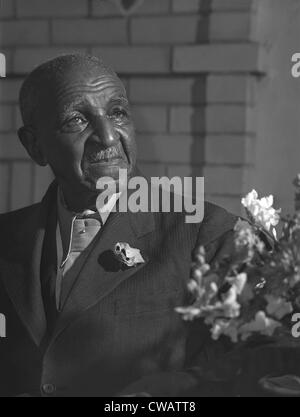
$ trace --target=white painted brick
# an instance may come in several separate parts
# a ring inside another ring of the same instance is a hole
[[[162,106],[133,106],[132,110],[137,132],[149,133],[158,133],[167,131],[167,108]]]
[[[133,15],[159,15],[167,13],[170,9],[170,0],[144,0],[143,4],[137,9]],[[92,0],[92,12],[93,16],[101,17],[112,16],[120,16],[121,14],[119,10],[116,6],[114,2],[107,0]]]
[[[178,13],[196,13],[200,12],[203,8],[207,10],[207,7],[204,7],[204,3],[203,0],[172,0],[172,8],[173,12]]]
[[[169,78],[152,78],[132,79],[130,83],[130,98],[133,103],[146,103],[157,104],[155,103],[172,104],[176,103],[181,104],[188,104],[192,103],[197,104],[203,104],[206,100],[206,86],[204,78]]]
[[[136,10],[135,14],[140,15],[159,15],[167,13],[170,11],[170,0],[144,0],[144,1],[140,7]]]
[[[197,177],[195,176],[201,177],[202,175],[202,165],[197,165],[199,166],[189,164],[189,165],[180,164],[176,163],[178,164],[168,164],[167,169],[167,174],[169,178],[172,178],[177,176],[182,178],[187,177]]]
[[[216,44],[193,46],[179,46],[174,48],[173,68],[175,72],[180,73],[222,72],[252,72],[263,71],[265,63],[263,51],[258,45],[249,43],[231,44]]]
[[[242,10],[246,11],[255,10],[257,5],[257,0],[212,0],[212,2],[211,9],[220,11],[224,10],[229,11],[238,11]]]
[[[86,0],[31,0],[17,0],[17,17],[25,18],[30,17],[66,17],[68,18],[76,16],[87,16],[88,12],[88,1]]]
[[[13,72],[16,74],[25,74],[32,70],[39,65],[59,55],[64,54],[78,52],[87,52],[87,49],[83,48],[77,48],[51,47],[46,48],[18,48],[15,53],[14,59]]]
[[[95,20],[87,19],[70,19],[68,20],[57,20],[53,22],[52,31],[52,39],[55,44],[72,45],[86,45],[93,44],[91,45],[114,44],[127,44],[127,29],[126,20],[122,19],[99,19]]]
[[[229,211],[229,212],[238,216],[245,215],[241,203],[241,197],[236,197],[212,195],[207,194],[206,196],[206,200],[217,205],[222,207]]]
[[[14,103],[18,101],[18,97],[20,88],[21,86],[22,80],[18,80],[6,78],[7,79],[0,79],[0,102],[3,103]]]
[[[21,159],[25,160],[29,159],[29,157],[26,152],[24,148],[21,144],[17,136],[17,134],[1,134],[0,137],[0,159]]]
[[[206,95],[208,103],[244,103],[253,104],[255,100],[256,86],[254,77],[249,75],[209,75],[207,78],[207,93]]]
[[[206,19],[196,16],[191,16],[173,17],[168,17],[142,18],[131,19],[131,39],[134,44],[182,44],[195,43],[207,39],[207,23]]]
[[[178,133],[190,133],[194,132],[199,133],[204,133],[206,128],[205,106],[200,107],[182,106],[175,106],[177,107],[172,107],[171,112],[170,128],[171,132]]]
[[[223,166],[204,166],[205,190],[207,194],[235,195],[238,196],[243,193],[245,183],[244,182],[244,168],[231,167]]]
[[[140,162],[139,161],[138,166],[142,173],[144,175],[149,179],[152,177],[161,177],[166,175],[166,169],[165,165],[158,163],[152,162],[154,163],[148,162]]]
[[[205,138],[205,162],[208,164],[235,164],[239,165],[248,164],[253,164],[255,160],[255,138],[251,137],[234,135],[229,136],[225,135],[218,135],[214,136],[212,135]]]
[[[0,42],[0,46],[5,47],[20,45],[45,45],[49,43],[50,39],[50,30],[48,21],[26,20],[21,20],[19,21],[4,21],[1,23]]]
[[[201,138],[197,138],[187,135],[138,135],[137,141],[139,153],[139,159],[144,162],[151,162],[155,161],[161,163],[176,163],[187,164],[194,163],[195,165],[203,163],[204,151],[203,152],[204,143]]]
[[[21,116],[21,112],[19,106],[20,105],[16,105],[14,109],[14,129],[17,131],[19,128],[23,126],[23,121]]]
[[[171,109],[171,118],[170,125],[171,132],[178,133],[206,133],[204,132],[211,133],[223,134],[230,133],[240,133],[242,134],[255,132],[255,120],[252,109],[236,105],[210,105],[206,107],[198,107],[176,106]]]
[[[170,49],[167,47],[110,47],[112,48],[105,47],[100,48],[93,48],[93,54],[101,56],[118,72],[125,74],[153,74],[168,73],[170,70]]]
[[[118,16],[118,18],[121,14],[115,3],[109,0],[91,0],[92,8],[92,16],[99,17],[113,17]]]
[[[214,13],[210,16],[209,27],[209,39],[212,41],[235,41],[233,42],[243,41],[254,40],[254,33],[252,30],[252,21],[253,17],[251,13],[223,12],[221,13]]]
[[[250,133],[255,133],[256,129],[255,122],[255,116],[254,109],[243,106],[233,105],[211,105],[206,108],[206,131],[209,133],[220,133],[224,134],[229,133],[235,133],[239,134]]]
[[[11,18],[14,17],[14,1],[16,0],[1,0],[0,5],[0,20],[7,18]]]
[[[0,131],[5,132],[7,132],[11,130],[13,126],[13,106],[7,105],[1,105],[0,108]]]
[[[256,4],[256,0],[211,0],[208,4],[207,0],[173,0],[173,4],[172,8],[175,13],[197,13],[203,11],[218,11],[222,10],[231,11],[238,11],[242,10],[245,11],[255,9]]]

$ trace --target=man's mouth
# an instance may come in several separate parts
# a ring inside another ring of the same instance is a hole
[[[119,161],[124,161],[124,157],[118,148],[114,147],[112,147],[107,149],[101,150],[96,150],[88,154],[87,159],[89,163],[94,164],[102,164],[117,165],[121,162]]]

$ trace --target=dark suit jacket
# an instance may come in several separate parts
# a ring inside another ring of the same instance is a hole
[[[211,341],[207,329],[199,322],[187,325],[174,310],[175,306],[185,305],[189,300],[187,284],[189,278],[192,250],[199,244],[206,246],[209,261],[213,262],[231,249],[233,227],[237,219],[224,210],[209,203],[205,204],[205,218],[201,224],[186,224],[184,215],[179,213],[131,214],[112,214],[86,255],[85,273],[74,285],[64,308],[56,321],[51,324],[51,332],[47,330],[47,317],[41,293],[41,281],[55,270],[56,186],[54,182],[42,202],[27,208],[0,216],[0,312],[7,316],[7,338],[0,340],[0,396],[13,396],[25,393],[47,396],[98,396],[117,395],[121,392],[146,389],[153,395],[183,395],[196,387],[199,382],[195,369],[199,370],[210,354]],[[117,242],[128,242],[132,247],[140,249],[147,263],[134,268],[124,269],[113,259],[112,250]]]

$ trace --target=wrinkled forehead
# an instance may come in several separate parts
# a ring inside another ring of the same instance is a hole
[[[114,92],[114,91],[125,96],[126,96],[126,91],[124,85],[116,74],[106,69],[100,68],[93,68],[75,67],[67,70],[54,79],[53,91],[57,102],[60,101],[64,98],[80,94],[88,93],[91,94],[101,94],[105,96]]]
[[[117,75],[113,72],[104,68],[87,68],[83,66],[76,66],[57,73],[51,80],[51,82],[47,85],[44,98],[48,106],[54,106],[58,110],[70,105],[75,104],[88,98],[100,101],[104,103],[114,98],[122,97],[126,100],[126,91],[124,85]]]

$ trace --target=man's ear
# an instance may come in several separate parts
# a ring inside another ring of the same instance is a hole
[[[37,164],[41,166],[45,166],[48,164],[47,159],[42,150],[38,142],[34,129],[24,126],[26,127],[21,127],[18,131],[18,135],[21,142],[23,146],[24,146],[32,160],[34,160]]]

